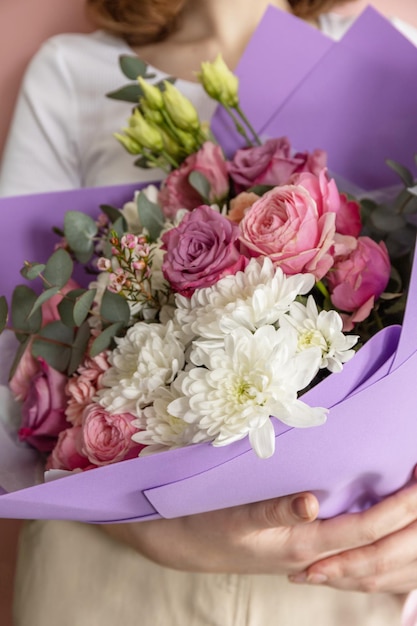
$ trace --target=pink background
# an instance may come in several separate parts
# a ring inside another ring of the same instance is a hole
[[[0,126],[0,153],[2,148],[22,74],[31,56],[37,49],[43,40],[52,35],[61,32],[87,32],[90,28],[83,14],[84,0],[20,0],[1,0],[0,15],[0,101],[1,105]],[[19,524],[9,520],[0,520],[0,623],[4,626],[12,626],[10,603],[14,565],[15,548]],[[372,4],[388,16],[394,14],[417,27],[417,9],[416,0],[373,0]],[[369,3],[365,0],[357,0],[344,6],[343,13],[357,13]]]

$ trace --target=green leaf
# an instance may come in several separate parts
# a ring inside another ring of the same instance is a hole
[[[33,334],[38,332],[41,327],[42,321],[42,315],[40,310],[29,317],[30,313],[37,298],[37,294],[26,285],[18,285],[14,290],[12,297],[11,309],[12,323],[14,328],[24,334]],[[18,339],[21,340],[21,339],[18,335]]]
[[[159,88],[161,92],[164,92],[166,90],[166,86],[165,83],[167,82],[173,84],[175,84],[176,80],[177,80],[176,77],[169,76],[153,84]]]
[[[262,196],[273,188],[273,186],[269,185],[256,185],[252,187],[251,187],[247,190],[249,194],[251,192],[256,194],[260,196]]]
[[[88,290],[79,288],[81,289],[75,289],[67,292],[58,305],[58,311],[62,322],[67,326],[72,327],[76,326],[74,319],[74,307],[78,297],[79,298]]]
[[[1,296],[0,299],[0,333],[3,332],[3,331],[6,326],[8,319],[8,304],[5,296]]]
[[[159,205],[150,201],[142,191],[137,196],[136,202],[137,204],[140,222],[145,230],[146,229],[149,234],[151,241],[156,241],[162,230],[164,223],[164,216]]]
[[[201,172],[195,170],[190,173],[188,177],[188,181],[193,188],[200,194],[204,201],[208,201],[210,196],[211,186],[208,180]]]
[[[119,322],[125,325],[129,322],[130,316],[130,310],[127,301],[121,296],[108,290],[107,289],[104,293],[101,304],[100,313],[106,322],[107,323]]]
[[[43,272],[45,268],[45,264],[24,262],[26,263],[20,272],[23,277],[29,280],[34,280]]]
[[[122,71],[124,75],[128,78],[132,80],[136,80],[138,76],[145,76],[147,68],[147,64],[136,56],[126,55],[119,55],[119,64]]]
[[[72,275],[73,269],[73,262],[68,252],[63,249],[57,249],[47,261],[43,275],[44,280],[46,285],[61,288],[65,286]]]
[[[98,229],[97,225],[91,217],[79,211],[69,211],[65,213],[64,224],[64,228],[65,236],[70,247],[73,251],[80,263],[87,263],[91,257],[94,249],[94,239],[97,234]]]
[[[112,229],[116,234],[120,239],[127,231],[127,227],[126,220],[122,217],[124,216],[120,216],[120,218],[115,221],[112,226]]]
[[[79,297],[78,297],[73,310],[73,317],[75,325],[78,327],[82,325],[88,315],[96,294],[96,289],[91,289],[86,291]]]
[[[18,365],[23,355],[28,347],[31,340],[31,336],[26,336],[24,340],[20,345],[15,355],[9,374],[9,381],[11,380],[15,373]]]
[[[124,231],[128,230],[127,229],[127,223],[120,210],[110,205],[100,205],[100,208],[103,213],[108,217],[112,224],[114,223],[121,218],[124,220]]]
[[[411,172],[405,167],[394,160],[388,159],[386,163],[393,171],[397,173],[405,185],[405,186],[409,187],[413,186],[414,182],[413,176]]]
[[[42,292],[35,301],[29,314],[29,318],[37,312],[40,309],[42,305],[54,296],[59,292],[59,287],[52,287]]]
[[[61,372],[65,372],[69,363],[71,355],[71,348],[73,341],[74,331],[60,321],[54,321],[42,328],[39,334],[34,340],[32,346],[32,353],[34,357],[41,357],[53,368]]]
[[[70,359],[68,367],[68,374],[70,375],[74,373],[77,369],[84,359],[86,353],[91,331],[91,330],[87,320],[78,328],[72,347]]]
[[[113,339],[119,332],[123,327],[123,323],[114,323],[106,328],[93,342],[90,351],[91,358],[96,356],[105,350],[110,346]]]
[[[154,164],[150,162],[148,158],[144,154],[134,161],[134,166],[138,167],[142,169],[150,169],[154,167]]]
[[[143,95],[143,91],[139,85],[140,84],[134,84],[130,85],[127,85],[116,90],[106,94],[106,97],[117,100],[125,101],[137,104]]]
[[[396,213],[391,209],[388,206],[380,205],[377,210],[373,211],[370,217],[371,221],[375,227],[383,232],[387,233],[391,231],[400,229],[405,226],[405,221],[403,216]]]

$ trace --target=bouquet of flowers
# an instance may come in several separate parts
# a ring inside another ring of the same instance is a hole
[[[404,286],[414,233],[415,197],[410,171],[392,162],[406,186],[390,203],[364,202],[365,222],[361,218],[359,202],[341,192],[326,170],[326,154],[320,150],[294,152],[285,136],[262,142],[241,111],[236,80],[219,59],[213,64],[204,64],[199,78],[210,95],[220,102],[251,147],[238,148],[228,160],[189,102],[167,81],[162,90],[139,78],[141,99],[119,141],[138,158],[139,166],[157,166],[168,171],[160,190],[152,185],[141,190],[119,211],[105,202],[101,215],[67,211],[59,245],[47,262],[26,262],[22,273],[27,280],[39,279],[43,287],[40,295],[24,284],[13,290],[11,323],[20,345],[12,368],[11,389],[23,405],[19,436],[47,456],[47,479],[62,470],[71,472],[73,504],[60,504],[53,516],[99,521],[146,518],[205,510],[299,490],[299,472],[282,485],[269,483],[264,489],[249,475],[264,476],[273,467],[288,467],[288,455],[328,444],[336,425],[343,434],[343,423],[332,422],[294,438],[294,428],[324,424],[329,407],[358,401],[395,368],[398,327],[392,326],[375,335],[376,330],[401,318],[405,303]],[[0,512],[33,517],[24,504],[38,502],[39,488],[43,488],[44,517],[60,490],[59,481],[20,492],[17,499],[2,495]],[[328,514],[349,508],[357,495],[340,490]],[[237,472],[247,478],[244,492],[231,499],[226,487],[231,487]],[[86,505],[92,487],[112,483],[110,494]],[[8,311],[6,298],[0,299],[1,327],[6,328]],[[87,270],[77,284],[73,278],[74,260]],[[310,488],[320,489],[323,473],[318,465]],[[402,262],[393,269],[387,248],[394,259],[400,249]],[[353,360],[353,346],[370,338]],[[227,478],[221,491],[218,486],[219,467]],[[324,374],[326,369],[341,378],[339,384]],[[202,480],[212,495],[200,497]],[[136,502],[126,500],[126,493],[136,494]],[[125,491],[116,488],[119,480],[125,481]],[[400,219],[393,236],[393,216]],[[286,435],[275,451],[276,438]],[[131,72],[134,61],[125,58]],[[137,74],[147,73],[140,63]],[[170,450],[162,456],[149,453]]]

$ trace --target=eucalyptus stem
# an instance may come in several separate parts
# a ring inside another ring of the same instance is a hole
[[[316,286],[322,295],[324,296],[325,300],[330,300],[330,294],[324,283],[320,280],[316,282]]]

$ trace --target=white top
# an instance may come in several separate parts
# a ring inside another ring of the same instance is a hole
[[[122,54],[132,54],[132,49],[122,40],[99,30],[91,34],[62,34],[51,38],[43,45],[30,64],[24,78],[4,153],[0,177],[0,196],[17,195],[29,193],[153,180],[161,177],[153,170],[141,170],[133,165],[134,158],[125,151],[113,137],[113,133],[125,126],[130,110],[128,103],[109,99],[104,95],[127,83],[118,65],[118,57]],[[216,104],[208,98],[199,84],[180,80],[176,84],[196,106],[202,119],[209,120]],[[321,31],[335,39],[339,39],[353,21],[349,18],[331,14],[321,17]],[[396,26],[417,43],[417,31],[396,20]],[[166,75],[156,69],[157,80]]]

